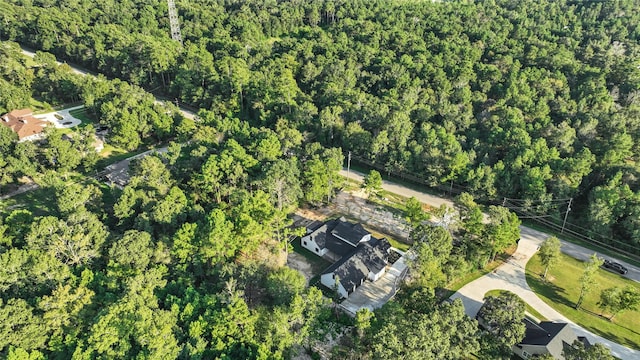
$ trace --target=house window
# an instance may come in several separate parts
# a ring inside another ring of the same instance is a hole
[[[527,359],[529,359],[531,357],[531,353],[530,355],[527,351],[523,350],[523,354],[522,352],[524,358]]]
[[[319,252],[319,250],[316,246],[315,250],[318,254]]]
[[[307,245],[307,241],[303,241],[303,245]]]

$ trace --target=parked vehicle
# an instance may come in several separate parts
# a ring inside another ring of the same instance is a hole
[[[607,260],[604,260],[603,267],[613,271],[615,271],[621,274],[626,274],[629,270],[621,264],[619,263]]]

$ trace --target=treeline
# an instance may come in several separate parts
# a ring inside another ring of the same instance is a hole
[[[570,221],[588,225],[585,229],[632,244],[640,243],[638,171],[637,162],[640,151],[640,70],[637,64],[640,16],[633,0],[598,2],[549,1],[518,3],[507,1],[458,2],[328,1],[299,2],[217,1],[177,3],[185,46],[181,49],[169,36],[166,4],[160,0],[143,4],[108,1],[95,4],[60,1],[47,2],[15,1],[0,4],[0,38],[16,40],[95,70],[151,89],[159,88],[174,98],[210,110],[220,118],[240,116],[255,126],[274,129],[281,120],[323,144],[337,145],[393,171],[408,171],[434,185],[453,181],[480,199],[524,198],[523,212],[556,215],[567,210],[551,200],[574,197]]]
[[[12,359],[74,358],[207,358],[280,359],[309,348],[335,326],[335,315],[317,287],[308,288],[302,274],[283,266],[286,254],[283,250],[287,240],[296,232],[287,216],[303,200],[317,204],[332,197],[341,184],[337,174],[343,161],[341,150],[321,147],[318,143],[303,142],[303,135],[282,122],[278,132],[265,128],[256,128],[241,120],[221,122],[215,115],[205,113],[198,124],[154,103],[152,97],[141,89],[118,80],[84,78],[68,71],[68,67],[46,62],[47,56],[39,53],[33,62],[21,54],[16,44],[0,43],[4,61],[0,66],[3,81],[21,73],[27,81],[17,84],[25,95],[0,104],[3,110],[41,104],[45,98],[52,103],[82,100],[104,125],[118,134],[118,127],[136,124],[129,137],[120,141],[115,133],[112,140],[135,149],[140,142],[156,141],[172,135],[185,144],[171,143],[165,153],[147,156],[133,165],[130,182],[122,191],[78,173],[92,174],[98,156],[83,138],[94,131],[91,125],[76,132],[82,141],[66,141],[58,131],[48,131],[45,141],[18,143],[14,133],[0,125],[0,168],[3,188],[27,176],[41,186],[15,207],[0,209],[0,357]],[[58,89],[69,81],[71,92],[52,91],[48,100],[45,85]]]
[[[8,127],[0,126],[0,145],[3,155],[0,159],[0,194],[4,193],[22,177],[41,180],[48,171],[58,171],[65,173],[76,170],[86,173],[96,170],[96,164],[101,159],[96,150],[96,127],[108,128],[106,143],[129,150],[134,150],[143,145],[152,145],[188,131],[188,125],[176,107],[169,104],[155,103],[155,98],[138,86],[133,86],[119,80],[108,80],[103,77],[84,77],[75,73],[66,65],[58,66],[53,55],[39,51],[33,59],[22,54],[18,44],[10,42],[0,42],[0,55],[3,60],[0,64],[0,85],[4,86],[0,99],[0,115],[15,109],[30,108],[35,111],[70,102],[85,104],[87,115],[96,119],[95,123],[86,123],[76,129],[75,134],[68,134],[51,126],[45,128],[46,140],[38,143],[30,142],[17,142],[18,136]]]
[[[476,321],[465,315],[461,302],[440,305],[435,290],[493,259],[519,239],[518,218],[504,208],[492,207],[485,223],[481,209],[468,194],[459,197],[456,203],[462,220],[449,228],[456,233],[456,243],[449,230],[422,225],[427,216],[414,198],[407,203],[406,214],[413,228],[416,256],[411,263],[411,282],[383,309],[375,313],[360,311],[354,320],[339,315],[335,298],[323,296],[316,287],[308,287],[301,273],[284,266],[288,252],[287,241],[301,230],[292,228],[288,215],[303,202],[314,204],[330,201],[342,184],[338,173],[345,159],[339,148],[326,148],[281,117],[273,128],[258,127],[236,117],[221,117],[213,111],[201,110],[198,122],[184,118],[169,105],[160,106],[141,88],[116,80],[86,78],[72,73],[66,65],[58,66],[45,53],[38,53],[33,61],[22,55],[16,44],[2,42],[1,80],[21,73],[25,79],[37,74],[38,78],[20,85],[25,98],[14,104],[0,103],[5,108],[83,100],[88,112],[111,131],[110,140],[129,148],[175,138],[164,151],[135,161],[130,169],[131,181],[121,190],[91,178],[97,158],[88,140],[94,131],[91,124],[77,132],[70,142],[59,131],[48,132],[45,141],[18,143],[14,133],[0,125],[2,186],[14,184],[26,176],[41,186],[12,207],[0,206],[0,356],[8,359],[175,358],[287,359],[304,352],[314,355],[317,345],[331,348],[326,339],[344,334],[339,345],[334,347],[332,358],[395,359],[399,354],[419,358],[465,358],[473,354],[491,358],[507,356],[518,337],[503,338],[480,331]],[[433,215],[447,219],[449,209],[443,208]]]

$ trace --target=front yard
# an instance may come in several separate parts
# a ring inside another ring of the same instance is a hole
[[[605,317],[611,314],[605,313],[597,306],[602,290],[613,287],[633,286],[640,290],[640,284],[603,269],[598,270],[595,277],[595,285],[585,298],[581,310],[576,310],[574,306],[580,295],[580,281],[584,268],[584,263],[566,255],[562,254],[558,265],[550,269],[547,276],[548,282],[542,280],[541,275],[544,271],[539,256],[535,256],[527,263],[526,270],[527,282],[534,292],[546,303],[557,311],[584,328],[601,336],[625,346],[636,349],[640,349],[640,330],[638,326],[640,322],[640,311],[629,311],[618,314],[611,322]]]

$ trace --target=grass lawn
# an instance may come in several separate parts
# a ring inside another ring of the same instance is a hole
[[[86,109],[85,108],[82,108],[78,109],[69,111],[69,114],[74,117],[82,121],[83,125],[85,125],[91,123],[97,123],[97,121],[95,120],[86,113]]]
[[[584,263],[563,254],[558,266],[549,270],[547,277],[549,282],[543,281],[541,277],[544,269],[540,262],[540,258],[536,254],[526,265],[526,275],[528,284],[537,295],[550,306],[571,320],[588,330],[610,340],[631,348],[640,349],[640,311],[627,311],[619,314],[611,321],[602,316],[610,316],[606,313],[602,314],[602,310],[597,305],[602,290],[613,287],[619,287],[632,286],[640,290],[640,284],[603,269],[598,270],[595,277],[596,282],[592,290],[586,295],[581,310],[577,310],[573,307],[579,296],[580,290],[580,284],[579,280],[584,270]]]
[[[52,193],[52,189],[46,188],[40,188],[35,190],[26,192],[5,200],[0,201],[0,217],[5,218],[14,210],[25,209],[30,211],[35,216],[42,216],[47,215],[57,210],[56,200]]]
[[[525,302],[526,312],[527,312],[535,317],[540,321],[546,321],[547,319],[523,300],[524,304]],[[503,293],[510,293],[510,291],[504,290],[491,290],[484,294],[485,297],[490,296],[498,296],[502,294]]]

